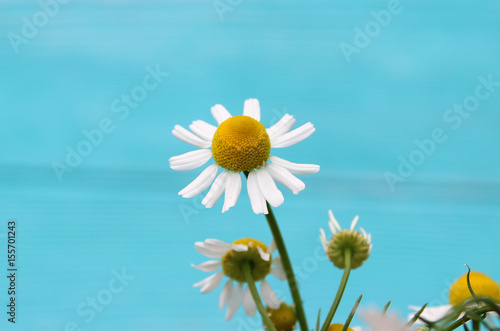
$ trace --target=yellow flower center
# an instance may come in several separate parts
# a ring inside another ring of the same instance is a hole
[[[295,325],[297,320],[295,312],[292,306],[286,305],[283,301],[279,308],[275,309],[268,307],[266,308],[267,312],[277,331],[291,331],[295,329]]]
[[[344,327],[344,325],[338,324],[333,324],[328,327],[327,331],[342,331]],[[348,328],[348,331],[354,331],[350,328]]]
[[[500,302],[500,289],[498,283],[488,276],[480,272],[472,271],[470,274],[470,284],[477,297],[487,297]],[[449,295],[450,299],[450,304],[455,305],[462,303],[467,300],[472,299],[472,297],[467,284],[467,274],[464,274],[451,286]]]
[[[214,135],[212,142],[212,155],[216,163],[220,166],[231,171],[249,171],[263,166],[268,159],[270,154],[271,145],[269,137],[263,124],[253,118],[246,116],[235,116],[226,120],[219,125]]]
[[[234,280],[241,282],[247,282],[243,272],[243,264],[249,264],[251,270],[253,281],[259,281],[265,278],[265,277],[270,271],[272,259],[271,258],[267,261],[263,260],[258,250],[258,247],[267,253],[267,247],[261,242],[255,239],[249,238],[242,238],[233,242],[233,244],[241,244],[248,247],[248,251],[237,251],[230,249],[222,258],[222,267],[225,275]]]

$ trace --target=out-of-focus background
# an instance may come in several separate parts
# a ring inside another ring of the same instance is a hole
[[[260,99],[263,124],[268,128],[287,112],[296,117],[298,126],[310,121],[318,129],[310,138],[292,147],[275,151],[275,155],[297,162],[321,164],[319,174],[300,177],[308,187],[296,197],[283,187],[286,202],[275,211],[299,279],[309,322],[312,328],[319,308],[326,314],[342,275],[319,251],[318,228],[327,228],[327,209],[332,209],[343,226],[348,226],[355,215],[360,215],[359,224],[372,234],[374,247],[370,259],[353,273],[335,320],[342,324],[359,294],[363,294],[362,307],[381,306],[391,299],[393,309],[405,317],[409,305],[446,304],[449,284],[466,271],[465,263],[499,280],[500,182],[500,85],[499,2],[433,1],[260,1],[236,0],[182,1],[21,1],[7,0],[0,5],[0,330],[261,330],[258,317],[248,319],[242,309],[227,323],[217,305],[221,288],[203,296],[191,285],[209,275],[190,267],[207,259],[194,250],[194,242],[214,237],[229,242],[249,235],[269,244],[271,236],[263,216],[253,214],[245,189],[235,207],[222,215],[222,200],[208,211],[200,203],[202,197],[186,200],[176,194],[201,171],[175,172],[169,168],[168,158],[193,149],[170,134],[176,123],[186,127],[196,118],[215,124],[209,108],[219,102],[234,114],[241,114],[244,100],[251,97]],[[7,230],[9,220],[16,220],[16,324],[8,323]],[[271,281],[281,298],[291,302],[285,282]]]

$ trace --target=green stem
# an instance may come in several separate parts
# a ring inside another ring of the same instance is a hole
[[[302,331],[309,331],[298,287],[292,267],[280,230],[270,205],[267,203],[268,212],[265,216],[270,228],[279,253],[281,258],[282,264],[285,271],[288,282],[293,300],[295,305],[296,312],[300,327]]]
[[[344,272],[336,296],[329,312],[321,329],[321,331],[326,331],[330,324],[339,305],[347,283],[349,276],[351,268],[351,250],[347,248],[344,252],[345,263]]]
[[[456,321],[449,326],[441,329],[444,331],[449,331],[454,330],[471,320],[470,316],[466,315]],[[489,312],[494,312],[497,310],[493,307],[489,306],[483,306],[472,310],[476,314],[483,314]]]
[[[257,308],[262,317],[264,323],[268,331],[277,331],[266,310],[261,300],[252,277],[251,271],[249,263],[245,263],[243,266],[243,271],[245,278]]]
[[[479,331],[480,329],[480,322],[475,320],[473,322],[472,320],[473,327],[473,331]]]

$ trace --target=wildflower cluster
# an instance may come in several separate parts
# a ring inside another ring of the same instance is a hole
[[[210,259],[192,267],[212,274],[194,285],[204,294],[212,292],[226,279],[219,296],[219,309],[226,309],[225,319],[230,320],[242,306],[247,316],[254,316],[258,311],[266,331],[290,331],[299,328],[303,331],[309,331],[302,299],[289,256],[272,208],[284,204],[284,197],[277,184],[281,184],[296,194],[305,189],[305,185],[297,175],[318,173],[320,166],[313,164],[291,162],[274,155],[276,150],[294,145],[308,138],[316,129],[310,122],[292,130],[296,119],[287,113],[273,126],[266,128],[261,122],[260,105],[258,99],[248,99],[244,103],[242,116],[233,116],[220,104],[213,106],[211,112],[218,126],[197,119],[189,125],[189,130],[179,125],[174,126],[173,136],[197,148],[182,155],[171,157],[169,161],[171,169],[182,171],[195,170],[213,159],[213,164],[206,166],[196,178],[178,193],[185,198],[192,198],[209,189],[202,202],[207,208],[213,207],[224,193],[223,214],[236,205],[245,180],[251,207],[255,214],[264,214],[273,238],[269,246],[256,239],[244,237],[228,243],[217,239],[208,239],[195,243],[195,250]],[[488,276],[479,272],[469,272],[457,280],[450,288],[449,304],[435,307],[409,307],[414,311],[405,322],[397,314],[387,311],[389,304],[380,312],[373,310],[362,311],[360,315],[374,331],[449,331],[472,324],[473,331],[478,331],[482,325],[489,330],[500,330],[491,319],[500,315],[500,291],[498,283]],[[320,240],[326,255],[335,267],[343,271],[339,286],[327,315],[322,319],[319,311],[315,331],[363,331],[359,326],[350,326],[362,297],[358,299],[344,323],[340,324],[333,321],[347,284],[351,271],[364,265],[373,250],[371,236],[363,228],[355,229],[359,218],[355,217],[348,229],[343,230],[330,209],[328,225],[332,236],[328,240],[324,230],[320,229]],[[269,275],[288,283],[293,303],[289,304],[279,298],[267,280]]]

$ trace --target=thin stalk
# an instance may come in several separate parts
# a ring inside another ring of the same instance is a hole
[[[351,249],[345,249],[344,253],[345,263],[344,272],[336,296],[329,312],[321,329],[321,331],[326,331],[328,328],[332,320],[339,305],[348,280],[351,268]]]
[[[283,267],[285,271],[288,282],[293,300],[295,305],[296,312],[300,327],[302,331],[309,331],[298,287],[292,267],[280,230],[270,205],[267,203],[268,212],[265,216],[272,233],[275,242],[280,255]]]
[[[268,331],[277,331],[266,310],[261,300],[256,287],[253,279],[251,273],[250,265],[246,262],[243,266],[243,272],[247,283],[257,308],[259,312]]]
[[[471,320],[470,316],[466,315],[456,321],[447,327],[442,328],[443,331],[449,331],[454,330],[463,325]],[[488,312],[492,312],[496,311],[495,307],[487,306],[482,306],[482,307],[474,309],[474,313],[477,314],[483,314]]]

